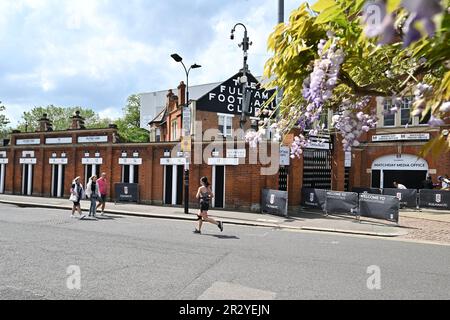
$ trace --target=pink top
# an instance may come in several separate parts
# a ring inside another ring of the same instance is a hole
[[[107,181],[108,180],[101,178],[97,180],[97,183],[99,187],[99,191],[101,195],[107,195],[107,191],[108,187],[107,185]]]

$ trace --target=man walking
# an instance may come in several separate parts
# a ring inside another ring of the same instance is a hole
[[[98,205],[97,206],[97,211],[101,206],[101,211],[100,215],[103,215],[104,213],[105,208],[106,204],[106,200],[108,193],[108,182],[106,177],[106,173],[102,173],[100,179],[97,180],[97,183],[99,187],[100,196]]]

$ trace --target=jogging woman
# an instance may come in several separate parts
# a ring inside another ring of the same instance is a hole
[[[210,200],[215,197],[210,188],[210,185],[207,177],[203,177],[200,181],[201,186],[198,190],[196,197],[200,203],[200,214],[197,215],[198,219],[198,228],[193,232],[197,234],[201,234],[201,229],[204,222],[208,222],[217,226],[223,232],[223,222],[218,222],[208,216],[209,207],[210,205]]]

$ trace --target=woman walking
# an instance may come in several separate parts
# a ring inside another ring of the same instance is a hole
[[[100,196],[99,187],[98,183],[97,182],[97,176],[93,175],[89,180],[88,184],[86,188],[86,194],[89,198],[91,203],[89,213],[89,217],[93,217],[96,218],[96,214],[97,202]]]
[[[76,177],[73,181],[71,187],[70,193],[71,193],[70,199],[73,203],[72,213],[71,217],[74,218],[75,216],[74,214],[76,210],[78,212],[80,216],[80,220],[85,218],[87,216],[86,215],[82,213],[80,202],[84,197],[85,196],[85,192],[81,183],[80,178],[81,177]]]
[[[196,197],[200,203],[200,214],[197,215],[198,219],[198,228],[193,232],[197,234],[201,234],[201,229],[204,222],[208,222],[214,224],[223,232],[223,222],[218,222],[208,216],[209,207],[210,205],[210,200],[215,197],[210,188],[210,185],[207,177],[203,177],[200,181],[201,186],[198,190]]]

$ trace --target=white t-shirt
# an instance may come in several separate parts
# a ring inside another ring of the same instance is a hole
[[[397,188],[400,189],[407,189],[406,186],[405,186],[402,184],[398,184]]]

